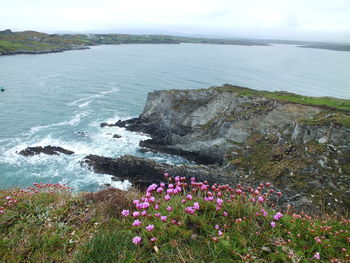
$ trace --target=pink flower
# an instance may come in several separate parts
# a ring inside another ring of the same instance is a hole
[[[316,252],[314,256],[312,257],[318,260],[320,260],[320,256],[319,252]]]
[[[169,184],[168,187],[169,189],[173,189],[174,187],[174,185],[173,184]]]
[[[179,194],[182,190],[182,188],[180,186],[176,186],[175,191],[179,192]]]
[[[219,206],[222,206],[223,202],[223,200],[219,198],[217,198],[217,201],[216,201]]]
[[[132,213],[133,217],[137,217],[140,216],[140,212],[136,211]]]
[[[147,214],[147,211],[145,210],[141,212],[141,215],[144,216]]]
[[[151,224],[151,225],[146,226],[146,230],[150,232],[154,230],[154,225]]]
[[[146,209],[150,206],[149,202],[146,202],[142,203],[142,209]]]
[[[222,236],[223,234],[219,229],[218,234],[218,236]]]
[[[219,225],[215,225],[215,227],[214,228],[218,230],[220,229],[220,226]]]
[[[217,211],[221,210],[221,206],[217,205],[216,207],[216,211]]]
[[[155,237],[153,237],[149,240],[152,242],[156,242],[157,240],[157,238]]]
[[[157,189],[157,184],[153,184],[151,185],[147,188],[147,192],[151,192]]]
[[[268,212],[267,212],[263,209],[260,210],[260,211],[265,218],[268,214]]]
[[[154,208],[155,210],[159,210],[159,205],[155,205]]]
[[[273,229],[276,225],[276,223],[272,221],[270,224]]]
[[[6,196],[6,200],[10,200],[11,198],[11,196]]]
[[[129,216],[130,211],[128,210],[122,210],[121,215],[125,217]]]
[[[264,197],[260,196],[258,198],[258,202],[261,203],[263,203],[265,201]]]
[[[182,199],[181,202],[182,203],[186,203],[186,199]]]
[[[138,200],[134,200],[133,203],[134,204],[136,205],[140,203],[140,201]]]
[[[169,177],[169,174],[168,173],[164,173],[164,177],[167,178]]]
[[[207,190],[208,188],[208,186],[206,185],[202,185],[200,189],[203,191]]]
[[[156,191],[158,193],[162,193],[164,189],[165,188],[159,187],[158,187]]]
[[[228,214],[225,210],[223,213],[223,217],[224,215],[225,217],[229,215]]]
[[[236,194],[240,195],[241,194],[244,192],[240,189],[236,189]]]
[[[132,225],[135,226],[140,226],[142,222],[141,221],[137,219],[137,220],[134,221]]]
[[[279,212],[278,212],[273,216],[274,220],[278,221],[279,219],[283,217],[283,214]]]
[[[162,216],[160,217],[161,221],[165,222],[167,220],[167,216]]]
[[[167,195],[163,198],[167,201],[171,200],[170,199],[170,195]]]
[[[170,211],[168,212],[172,211],[173,208],[170,206],[168,206],[167,209],[167,211]]]
[[[198,202],[195,202],[193,206],[194,211],[195,210],[199,210],[200,206]]]
[[[136,245],[138,245],[140,242],[141,244],[142,238],[139,236],[137,236],[133,238],[132,242]]]
[[[192,194],[191,196],[190,194],[186,196],[187,201],[188,200],[192,200],[193,196],[192,198]]]
[[[195,213],[195,209],[192,207],[187,207],[185,210],[186,213],[190,214],[194,214]]]
[[[160,217],[160,213],[155,213],[155,217],[158,218]]]
[[[161,182],[163,183],[160,183],[160,187],[164,188],[165,187],[165,183]]]

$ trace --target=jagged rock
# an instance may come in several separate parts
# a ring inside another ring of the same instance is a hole
[[[337,189],[337,198],[342,201],[342,208],[350,209],[350,201],[345,198],[344,189],[349,189],[350,183],[349,177],[350,171],[350,130],[345,120],[350,119],[350,114],[346,111],[340,111],[320,106],[304,105],[257,95],[245,95],[248,89],[225,85],[201,90],[179,90],[157,91],[148,94],[145,107],[141,115],[137,118],[117,122],[119,126],[131,131],[136,131],[149,134],[152,138],[140,142],[140,146],[151,151],[179,155],[202,164],[221,164],[225,171],[237,174],[242,182],[251,183],[266,181],[271,181],[283,190],[290,191],[290,197],[294,194],[301,194],[301,200],[311,199],[311,193],[317,201],[326,200],[326,193],[331,187]]]
[[[123,137],[117,134],[115,134],[114,133],[113,138],[117,138],[116,139]]]
[[[217,183],[223,184],[230,183],[234,183],[234,178],[227,175],[220,167],[214,166],[184,166],[186,165],[177,166],[164,163],[158,163],[153,160],[129,155],[125,155],[119,158],[111,158],[94,155],[89,155],[82,160],[82,164],[86,164],[91,167],[96,173],[109,174],[121,179],[129,179],[134,185],[141,186],[147,186],[152,183],[158,183],[164,180],[164,173],[166,172],[174,176],[184,176],[187,178],[194,176],[202,181],[206,180],[212,184]]]
[[[28,147],[25,149],[17,153],[24,156],[31,156],[36,155],[42,153],[49,155],[58,155],[61,153],[69,155],[74,154],[74,152],[63,148],[61,147],[54,146],[48,145],[50,146],[43,146],[45,147],[40,146],[32,147]]]

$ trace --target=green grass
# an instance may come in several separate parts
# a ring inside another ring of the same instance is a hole
[[[0,40],[0,52],[1,50],[4,51],[14,51],[19,49],[23,49],[24,50],[28,48],[24,45],[19,43],[15,43],[10,41],[2,40]]]
[[[240,96],[263,97],[271,98],[283,101],[289,102],[306,105],[321,106],[333,109],[348,111],[350,111],[350,100],[341,99],[337,98],[329,97],[318,97],[304,96],[292,93],[286,92],[277,92],[261,91],[226,84],[220,87],[215,87],[211,88],[223,92],[233,92],[239,94]]]
[[[234,190],[225,186],[217,189],[213,194],[220,192],[223,203],[220,210],[216,210],[216,196],[213,202],[202,200],[208,191],[199,190],[201,185],[195,185],[180,194],[172,195],[169,201],[164,200],[164,194],[154,193],[155,201],[147,210],[148,216],[137,217],[143,222],[140,226],[131,226],[135,218],[121,216],[121,210],[137,211],[132,201],[141,198],[145,193],[137,191],[124,192],[110,188],[94,194],[83,194],[75,195],[66,189],[45,187],[37,191],[24,192],[19,190],[9,191],[0,191],[0,205],[5,211],[0,217],[0,262],[72,262],[76,263],[151,262],[316,262],[314,256],[317,251],[321,254],[321,262],[327,262],[336,258],[344,262],[348,261],[350,221],[343,218],[336,218],[325,215],[313,218],[304,214],[298,215],[290,210],[283,212],[283,217],[277,221],[273,217],[276,213],[269,201],[254,203],[250,201],[251,196],[248,188],[240,195],[231,196]],[[269,187],[263,185],[258,195],[265,195],[266,200],[276,200],[276,195],[270,194]],[[185,212],[186,207],[191,207],[197,201],[200,207],[192,215]],[[165,223],[153,215],[157,212],[168,217]],[[136,246],[131,240],[136,236],[142,237],[142,242]],[[11,204],[7,204],[6,196],[10,196],[18,202]],[[181,202],[191,192],[194,199]],[[153,231],[146,231],[145,227],[151,224],[155,226]],[[157,237],[156,243],[149,240],[153,237]],[[276,227],[271,227],[271,222],[276,222]],[[154,203],[159,204],[159,210],[155,208]],[[268,214],[262,215],[261,208]],[[222,234],[215,228],[217,224]],[[168,206],[172,207],[171,211],[166,210]],[[223,215],[224,210],[228,215]]]

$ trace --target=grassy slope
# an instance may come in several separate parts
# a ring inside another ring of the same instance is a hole
[[[197,185],[191,190],[194,199],[181,202],[189,192],[175,195],[168,201],[164,201],[164,194],[154,194],[156,201],[159,200],[159,211],[152,203],[147,213],[152,217],[140,217],[142,224],[138,227],[131,225],[134,219],[130,216],[121,218],[120,212],[124,209],[135,211],[132,200],[142,197],[142,192],[129,191],[125,193],[114,189],[107,189],[99,193],[74,196],[67,190],[47,187],[37,191],[24,192],[19,190],[0,192],[0,206],[5,206],[5,213],[0,216],[0,262],[97,262],[101,263],[126,262],[316,262],[314,255],[319,251],[322,263],[336,258],[342,262],[348,261],[350,220],[326,216],[322,218],[312,218],[306,215],[297,215],[287,211],[280,220],[272,219],[276,212],[265,201],[261,204],[253,203],[238,195],[230,198],[229,189],[220,189],[224,203],[217,212],[215,202],[203,202],[204,191],[200,191]],[[191,206],[197,201],[201,207],[193,214],[184,213],[186,206]],[[153,215],[158,212],[169,217],[165,223]],[[18,200],[15,204],[6,205],[6,195]],[[142,237],[142,242],[138,245],[133,245],[132,240],[136,235]],[[145,231],[145,225],[153,224],[155,228],[152,232]],[[158,237],[154,244],[148,240],[152,237]],[[261,213],[262,208],[268,213],[265,217]],[[276,228],[271,226],[270,222],[276,222]],[[222,235],[213,226],[218,225]],[[168,206],[172,206],[172,211],[166,211]],[[227,216],[223,216],[223,211],[228,212]],[[172,223],[171,220],[176,220],[177,224]],[[268,189],[260,191],[268,193]]]

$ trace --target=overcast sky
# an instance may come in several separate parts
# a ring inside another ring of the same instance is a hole
[[[16,31],[27,30],[34,30],[46,32],[61,32],[65,31],[78,32],[95,32],[99,31],[129,33],[151,33],[190,34],[216,36],[241,37],[272,38],[311,40],[343,41],[350,42],[350,0],[170,0],[33,0],[3,0],[0,6],[0,23],[1,29],[11,29]]]

